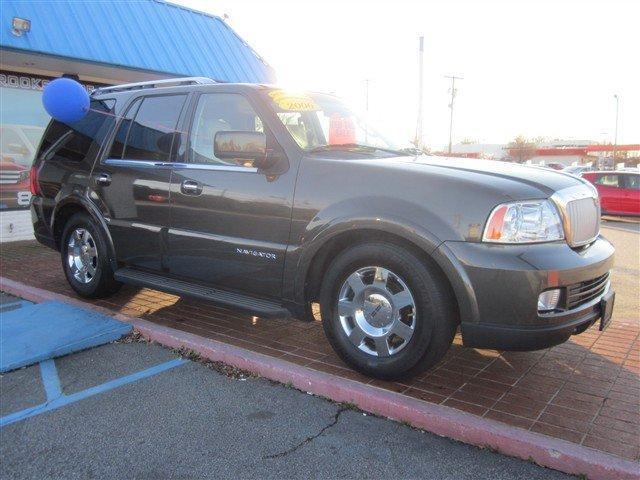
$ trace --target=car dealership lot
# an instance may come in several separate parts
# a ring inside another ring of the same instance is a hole
[[[54,360],[62,393],[69,396],[104,385],[119,384],[102,392],[2,427],[0,477],[5,478],[146,478],[188,477],[242,478],[343,477],[409,478],[563,478],[562,474],[519,460],[419,431],[395,422],[366,415],[346,405],[336,404],[263,379],[245,377],[234,371],[233,379],[192,360],[182,362],[172,351],[154,344],[119,342],[80,352]],[[2,375],[2,416],[43,402],[47,395],[41,379],[40,367],[33,366]],[[140,372],[148,372],[166,365],[172,367],[127,383],[123,381]]]
[[[605,228],[603,232],[618,248],[612,280],[617,293],[616,306],[612,326],[602,335],[594,328],[564,345],[538,352],[500,354],[494,351],[463,349],[457,341],[443,363],[434,371],[407,383],[387,383],[374,381],[345,368],[333,355],[324,340],[318,324],[279,320],[265,320],[237,315],[208,304],[151,291],[126,288],[114,298],[96,303],[110,309],[284,359],[321,371],[375,385],[428,401],[467,411],[478,415],[594,448],[630,459],[638,459],[638,403],[640,383],[638,379],[638,264],[638,234]],[[8,245],[2,252],[3,276],[60,293],[72,295],[60,272],[58,255],[31,243]],[[26,274],[30,270],[39,269],[37,277]]]

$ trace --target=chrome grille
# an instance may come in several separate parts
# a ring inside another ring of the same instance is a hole
[[[594,239],[599,234],[600,222],[600,211],[599,206],[593,198],[582,199],[571,201],[567,204],[567,211],[571,228],[571,232],[570,244],[576,246],[588,243]]]
[[[20,172],[18,171],[0,171],[0,184],[15,184],[19,183],[20,179]]]
[[[599,234],[600,224],[600,207],[596,190],[586,185],[579,185],[556,192],[552,197],[562,214],[565,233],[568,244],[573,247],[585,245],[596,239]]]
[[[567,309],[569,310],[574,309],[591,301],[603,295],[606,291],[609,284],[609,271],[607,273],[595,279],[572,285],[567,288]]]

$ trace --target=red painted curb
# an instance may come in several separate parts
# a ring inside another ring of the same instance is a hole
[[[418,428],[476,446],[490,448],[504,454],[516,457],[571,474],[582,474],[591,479],[640,479],[640,464],[569,442],[504,424],[444,406],[428,403],[393,392],[314,370],[238,347],[114,312],[80,300],[26,285],[0,276],[0,290],[36,302],[57,300],[96,310],[130,324],[145,337],[171,348],[186,347],[213,361],[220,361],[282,383],[291,383],[298,389],[331,399],[337,402],[349,402],[368,412],[396,420],[405,421]]]

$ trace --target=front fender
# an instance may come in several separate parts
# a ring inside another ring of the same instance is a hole
[[[325,244],[343,233],[355,230],[374,230],[397,236],[411,243],[431,257],[440,267],[450,282],[457,298],[462,318],[469,319],[477,318],[477,305],[470,283],[456,258],[445,248],[439,248],[447,237],[455,235],[455,231],[427,210],[415,205],[398,205],[398,201],[385,203],[386,213],[367,214],[359,212],[379,212],[383,208],[376,208],[374,199],[362,199],[361,201],[353,200],[349,202],[348,209],[354,210],[358,206],[367,207],[336,218],[333,213],[345,210],[344,206],[337,205],[319,212],[306,227],[303,234],[298,237],[299,242],[293,242],[287,254],[285,273],[284,296],[299,304],[305,304],[305,287],[314,257]],[[411,218],[398,213],[402,211],[413,214]],[[422,220],[420,224],[410,219],[417,218]],[[426,228],[426,224],[435,228]]]

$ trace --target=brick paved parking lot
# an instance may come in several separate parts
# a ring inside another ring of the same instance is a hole
[[[378,386],[430,402],[441,404],[522,428],[563,439],[630,459],[640,460],[640,342],[638,282],[640,277],[639,238],[638,233],[604,228],[603,232],[617,247],[616,260],[612,281],[617,293],[613,323],[604,333],[595,327],[563,344],[550,349],[534,352],[502,352],[463,348],[458,337],[443,361],[436,368],[417,378],[401,383],[372,380],[349,369],[333,353],[325,339],[319,322],[305,323],[293,320],[268,320],[244,316],[202,301],[174,296],[151,290],[125,287],[114,297],[93,303],[109,309],[290,361],[314,369]],[[3,244],[1,254],[2,276],[61,294],[74,295],[64,279],[58,254],[33,242]]]

